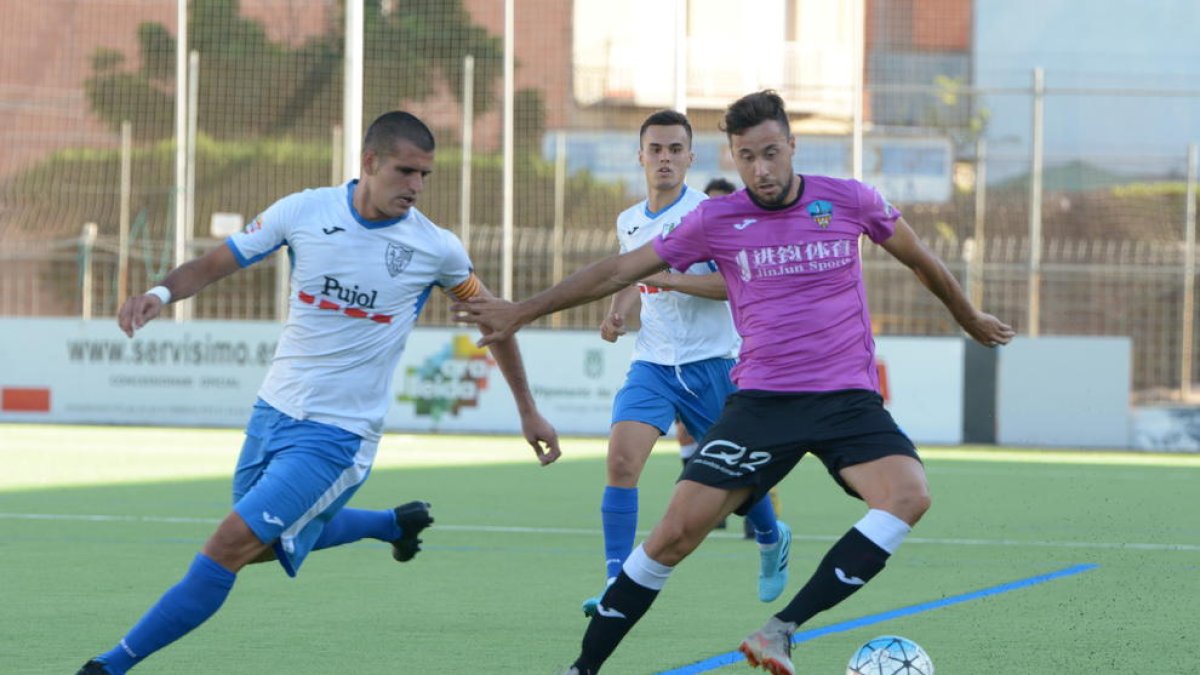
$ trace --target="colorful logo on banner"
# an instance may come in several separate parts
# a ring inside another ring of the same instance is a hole
[[[447,415],[457,416],[463,408],[477,407],[480,393],[487,389],[490,372],[495,363],[486,349],[477,347],[468,335],[455,335],[449,343],[417,365],[408,367],[405,371],[401,393],[396,397],[399,402],[412,402],[416,416],[430,417],[435,423]]]

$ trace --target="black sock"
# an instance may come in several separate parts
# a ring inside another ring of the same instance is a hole
[[[840,603],[880,572],[886,564],[889,554],[853,527],[848,533],[835,543],[820,563],[815,573],[787,606],[775,616],[784,621],[801,625],[815,615]]]
[[[581,653],[573,665],[583,675],[594,674],[612,653],[627,633],[645,613],[658,595],[659,591],[638,585],[623,570],[604,593],[583,637]]]

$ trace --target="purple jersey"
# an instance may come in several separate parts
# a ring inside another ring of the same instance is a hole
[[[857,181],[806,175],[800,198],[787,208],[767,209],[754,204],[744,189],[729,196],[704,201],[675,228],[652,242],[657,254],[674,268],[683,269],[698,261],[715,260],[727,286],[735,325],[743,340],[739,362],[731,377],[739,388],[783,392],[809,392],[860,389],[879,390],[871,325],[858,248],[860,234],[879,244],[890,238],[900,213],[873,188]]]

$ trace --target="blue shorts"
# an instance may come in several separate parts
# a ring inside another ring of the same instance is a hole
[[[632,362],[624,385],[614,397],[612,422],[637,421],[656,427],[664,435],[669,429],[677,417],[694,438],[702,438],[719,417],[727,397],[737,389],[728,375],[736,363],[735,359],[713,358],[678,366],[666,366],[638,360]]]
[[[233,507],[262,543],[272,543],[280,563],[290,576],[294,576],[320,534],[326,522],[344,506],[369,474],[378,444],[329,424],[292,419],[260,400],[254,406],[233,480]]]

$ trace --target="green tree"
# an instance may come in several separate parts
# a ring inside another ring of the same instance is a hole
[[[343,44],[341,24],[296,46],[271,41],[260,23],[240,16],[239,0],[194,0],[190,3],[189,46],[200,54],[198,127],[204,133],[218,140],[283,135],[301,138],[324,138],[341,116]],[[476,109],[484,110],[493,105],[490,85],[501,75],[502,41],[472,23],[460,0],[369,0],[364,17],[365,118],[369,119],[406,101],[429,97],[440,79],[458,97],[462,89],[464,55],[475,55]],[[140,140],[170,137],[173,125],[176,38],[160,23],[142,23],[138,28],[139,67],[130,70],[118,51],[102,47],[93,55],[93,74],[84,85],[94,112],[114,129],[128,118]]]

